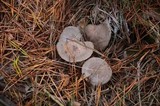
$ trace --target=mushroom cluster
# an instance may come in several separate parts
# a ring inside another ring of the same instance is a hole
[[[80,62],[85,61],[82,67],[82,74],[90,79],[91,84],[95,86],[99,84],[103,84],[107,83],[110,79],[112,75],[112,71],[110,67],[105,60],[102,59],[98,57],[92,57],[91,56],[93,52],[94,49],[96,49],[100,51],[104,50],[107,46],[110,40],[111,36],[111,29],[108,20],[107,20],[102,23],[98,25],[88,24],[84,29],[85,35],[88,41],[82,41],[83,37],[83,36],[81,33],[79,28],[74,26],[69,26],[64,29],[60,36],[59,41],[56,46],[59,56],[64,60],[68,62]],[[90,57],[92,58],[88,59]]]

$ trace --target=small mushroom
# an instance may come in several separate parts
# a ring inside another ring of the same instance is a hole
[[[66,60],[64,61],[73,62],[79,62],[87,59],[92,55],[94,47],[93,43],[88,41],[82,42],[81,43],[82,33],[81,35],[80,31],[78,27],[71,26],[69,26],[65,28],[60,36],[59,42],[58,42],[56,46],[57,48],[58,53],[62,59]]]
[[[65,42],[69,39],[72,40],[76,40],[80,41],[82,37],[82,35],[78,27],[73,26],[70,26],[66,27],[63,31],[60,36],[59,42]]]
[[[65,42],[58,42],[56,46],[57,46],[57,50],[59,55],[60,55],[60,57],[66,61],[71,62],[80,62],[87,59],[92,55],[94,46],[92,42],[86,41],[87,42],[73,41],[69,40]]]
[[[92,41],[95,47],[95,49],[96,49],[101,51],[105,49],[109,42],[111,37],[111,29],[108,21],[107,18],[104,22],[98,25],[96,25],[90,24],[85,27],[84,30],[86,34],[86,38],[90,41]]]
[[[100,84],[104,84],[108,82],[111,78],[112,74],[112,71],[110,67],[106,62],[106,61],[100,58],[96,57],[93,57],[89,59],[83,64],[82,69],[82,75],[83,73],[84,77],[88,77],[92,85],[96,86],[96,85]]]

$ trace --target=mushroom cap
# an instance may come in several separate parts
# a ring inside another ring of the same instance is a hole
[[[86,34],[86,38],[88,38],[88,40],[92,41],[95,47],[95,49],[100,50],[104,50],[107,46],[111,38],[111,29],[109,23],[108,24],[106,20],[105,22],[101,23],[102,24],[96,25],[90,24],[86,26],[84,30]]]
[[[58,42],[56,46],[57,46],[57,50],[59,55],[60,55],[60,57],[66,61],[71,62],[80,62],[87,59],[92,55],[94,46],[92,42],[86,41],[87,42],[73,41],[69,40],[65,42]]]
[[[73,40],[77,40],[80,41],[82,37],[82,35],[78,27],[73,26],[69,26],[65,28],[62,32],[60,36],[59,42],[65,42],[69,39]]]
[[[104,84],[108,82],[110,80],[112,75],[112,71],[110,67],[105,60],[102,59],[97,57],[93,57],[89,59],[83,64],[82,69],[82,73],[84,76],[89,78],[92,85],[96,86],[96,85],[100,84]]]

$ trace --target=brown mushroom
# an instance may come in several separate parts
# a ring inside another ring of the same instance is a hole
[[[68,40],[76,40],[80,41],[82,37],[82,35],[78,27],[73,26],[69,26],[67,27],[63,30],[63,31],[60,36],[59,42],[66,42]]]
[[[109,42],[111,37],[111,30],[108,20],[107,20],[102,23],[98,25],[96,25],[90,24],[86,26],[84,30],[86,34],[86,38],[90,41],[92,41],[95,47],[95,49],[100,50],[101,50],[101,51],[105,49]]]
[[[104,84],[108,82],[111,78],[112,74],[112,71],[110,67],[105,60],[102,59],[97,57],[93,57],[89,59],[83,64],[82,69],[82,75],[83,73],[84,77],[88,77],[92,85],[96,86],[96,85],[100,84]]]
[[[57,48],[58,53],[62,59],[66,60],[64,61],[73,62],[79,62],[87,59],[92,55],[94,47],[93,43],[88,41],[82,42],[80,41],[82,37],[82,33],[81,35],[80,31],[78,27],[71,26],[69,26],[65,28],[61,34],[60,37],[59,41],[56,46]]]
[[[73,62],[80,62],[87,59],[92,55],[94,46],[92,42],[86,41],[87,42],[74,41],[68,40],[68,41],[64,43],[65,42],[58,42],[57,45],[57,49],[58,53],[62,59],[66,60],[64,61]]]

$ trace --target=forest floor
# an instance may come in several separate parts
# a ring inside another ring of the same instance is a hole
[[[160,106],[160,0],[0,0],[0,106],[67,106],[127,106]],[[110,65],[113,72],[112,78],[108,83],[94,87],[85,79],[81,76],[81,67],[84,62],[78,63],[69,63],[60,58],[56,49],[56,44],[62,31],[65,27],[70,25],[83,27],[89,23],[98,24],[104,21],[106,17],[109,18],[112,29],[112,36],[109,44],[105,50],[101,52],[104,56],[95,53],[91,56],[96,56],[104,59]]]

